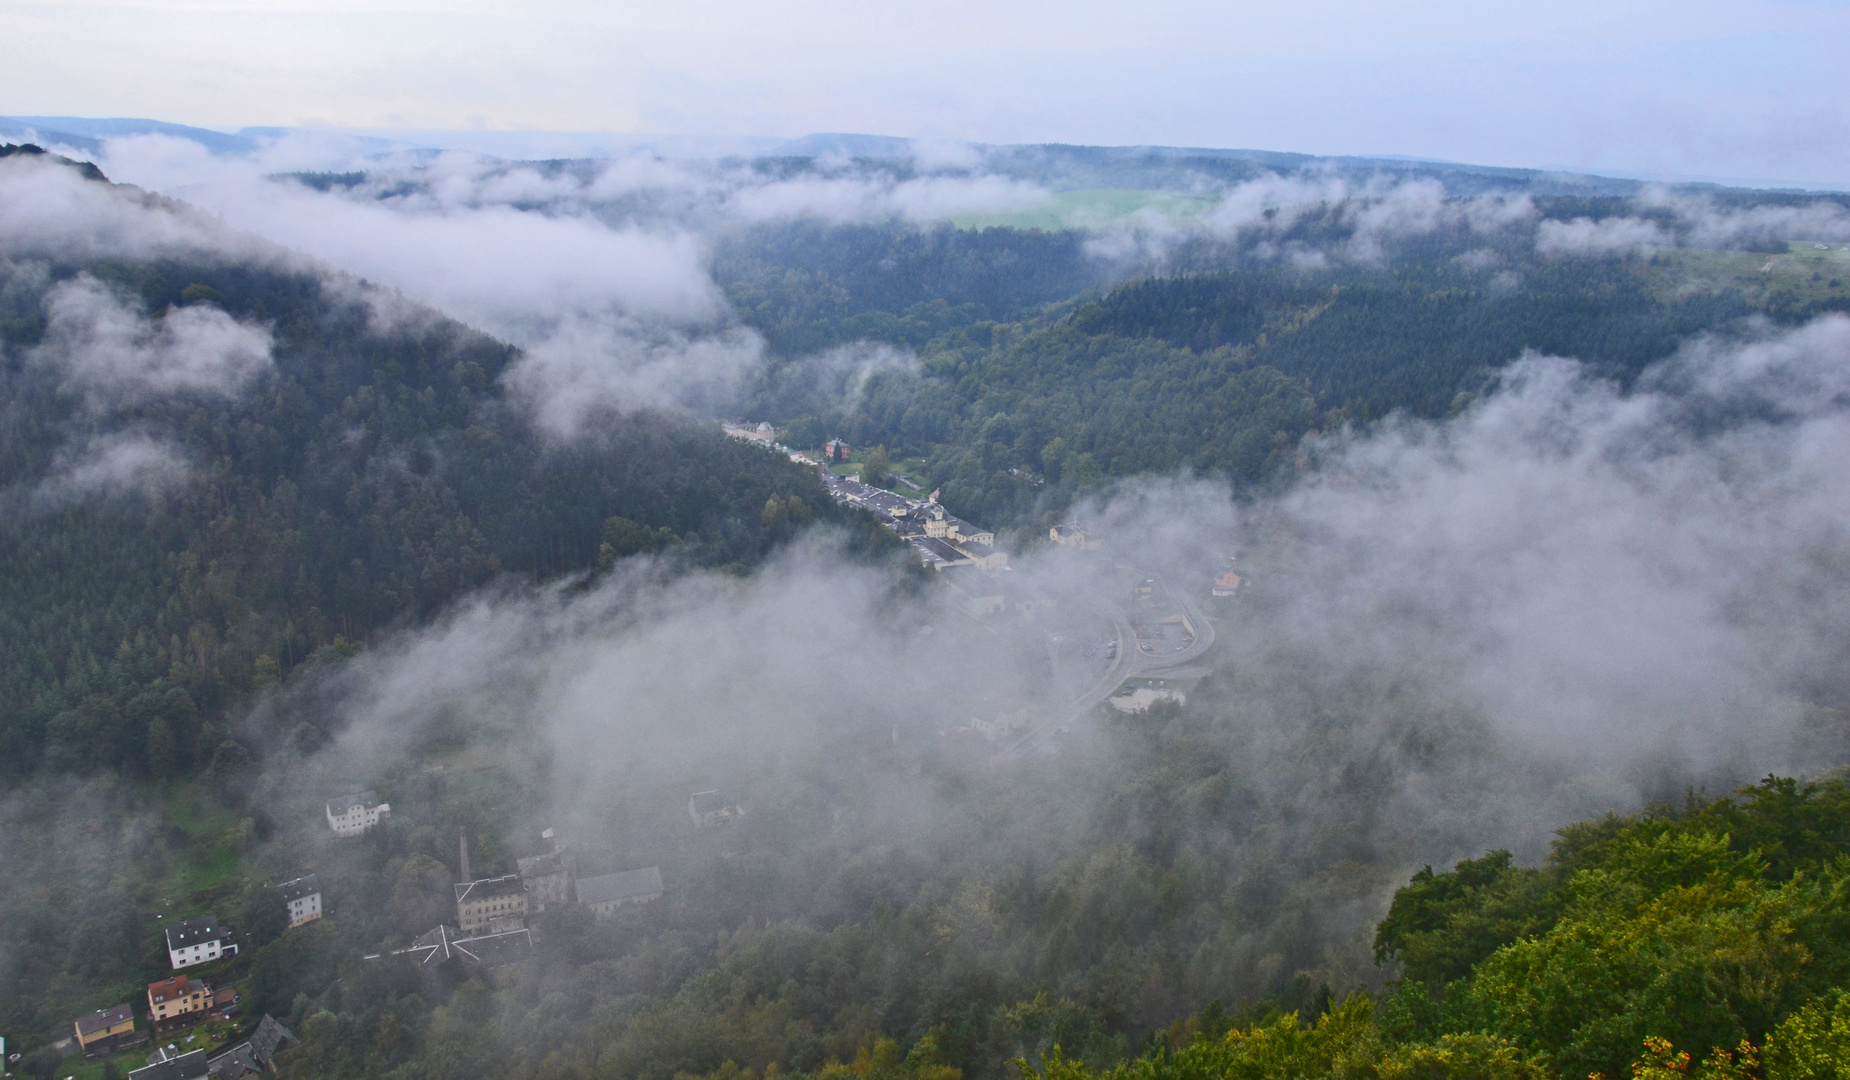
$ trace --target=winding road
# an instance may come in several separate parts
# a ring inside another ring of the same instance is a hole
[[[1128,617],[1118,604],[1102,596],[1093,598],[1092,607],[1114,625],[1117,654],[1104,674],[1077,698],[1026,728],[1000,748],[996,757],[1002,759],[1019,756],[1041,739],[1108,700],[1125,682],[1138,677],[1157,677],[1198,660],[1215,644],[1215,632],[1211,624],[1190,598],[1174,589],[1160,577],[1156,577],[1164,592],[1181,612],[1184,626],[1193,633],[1193,640],[1182,651],[1163,656],[1145,654],[1138,649],[1135,631]]]

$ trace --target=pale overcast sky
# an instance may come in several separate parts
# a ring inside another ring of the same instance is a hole
[[[385,5],[355,0],[122,0],[118,2],[0,4],[0,115],[140,116],[213,127],[300,125],[371,128],[466,128],[790,136],[829,130],[997,142],[1144,143],[1432,157],[1473,162],[1850,186],[1850,2],[1571,0],[1518,4],[1479,0],[1300,0],[1288,2],[938,0],[935,4],[858,0],[551,1],[520,4],[415,0]]]

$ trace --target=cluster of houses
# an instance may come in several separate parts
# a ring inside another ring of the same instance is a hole
[[[241,999],[231,986],[214,987],[206,980],[185,974],[176,974],[146,985],[148,1027],[155,1036],[169,1035],[211,1020],[232,1020],[239,1014]],[[214,915],[181,920],[164,930],[170,965],[176,972],[237,954],[239,948],[227,927]],[[148,1038],[148,1031],[138,1031],[132,1006],[125,1003],[78,1018],[74,1023],[76,1045],[85,1056],[98,1057],[117,1053]],[[274,887],[287,909],[291,928],[322,918],[320,888],[313,873]],[[150,1080],[194,1076],[190,1069],[196,1055],[202,1077],[207,1063],[202,1050],[180,1055],[168,1047],[151,1056],[149,1069],[159,1065],[157,1071],[137,1070],[128,1074]],[[250,1058],[252,1068],[227,1073],[215,1065],[211,1075],[233,1077],[262,1070],[272,1071],[268,1058],[271,1049]],[[281,1033],[282,1027],[266,1016],[269,1027]]]
[[[185,974],[176,974],[146,985],[148,1030],[138,1030],[133,1007],[127,1002],[80,1017],[74,1023],[75,1045],[88,1058],[113,1055],[155,1036],[166,1036],[212,1020],[230,1021],[240,1013],[241,998],[230,985],[214,988],[207,980]],[[188,1080],[209,1075],[224,1080],[274,1069],[270,1059],[277,1048],[295,1039],[267,1015],[252,1040],[208,1060],[203,1050],[180,1054],[174,1046],[158,1048],[145,1068],[128,1073],[139,1080]],[[164,937],[171,968],[177,972],[239,953],[230,930],[216,916],[207,915],[179,921],[165,928]],[[313,873],[274,887],[288,912],[291,928],[322,918],[320,887]]]
[[[587,907],[598,917],[608,917],[627,905],[649,903],[664,895],[664,881],[659,867],[653,866],[595,876],[578,876],[575,855],[547,829],[540,836],[551,850],[517,860],[517,873],[486,878],[472,876],[467,833],[459,837],[459,878],[453,886],[455,924],[441,923],[391,955],[408,957],[421,966],[437,966],[453,960],[467,966],[496,966],[528,956],[534,946],[527,919],[552,907],[575,904]],[[357,836],[390,819],[390,806],[371,792],[361,792],[327,802],[326,815],[330,828],[339,836]],[[687,809],[696,826],[720,824],[744,817],[744,808],[715,790],[692,793]],[[320,892],[312,874],[280,886],[293,926],[320,917]]]
[[[274,1057],[283,1050],[300,1044],[296,1037],[272,1017],[266,1014],[248,1039],[209,1056],[206,1050],[200,1049],[182,1053],[174,1043],[159,1047],[148,1057],[148,1064],[127,1074],[129,1080],[238,1080],[242,1077],[276,1073]]]
[[[409,957],[421,966],[438,966],[453,960],[470,967],[492,967],[518,960],[532,952],[533,943],[528,918],[553,907],[576,904],[588,908],[597,918],[610,917],[625,906],[650,903],[664,896],[664,882],[660,867],[652,866],[595,876],[578,876],[575,856],[567,846],[556,842],[552,829],[540,834],[551,850],[517,860],[517,873],[488,878],[472,878],[466,833],[459,838],[459,864],[464,880],[454,883],[455,923],[438,925],[392,955]],[[691,794],[687,810],[696,826],[723,824],[743,818],[745,808],[716,789]]]
[[[832,498],[840,504],[864,508],[904,540],[926,568],[939,572],[963,608],[978,617],[1015,607],[1027,611],[1034,601],[1010,589],[1001,573],[1008,569],[1008,556],[996,543],[995,534],[949,514],[936,500],[937,491],[923,499],[913,499],[832,473],[828,465],[850,460],[854,449],[840,439],[830,439],[822,449],[821,477]],[[787,454],[794,461],[810,463],[810,459],[775,441],[775,431],[767,422],[754,425],[727,422],[721,427],[731,437],[757,442]]]
[[[238,1016],[241,999],[230,985],[214,988],[206,979],[177,973],[146,987],[148,1030],[138,1031],[133,1008],[128,1002],[81,1017],[74,1022],[76,1047],[88,1057],[109,1056],[155,1036],[166,1036],[212,1020],[230,1020]],[[157,1048],[147,1067],[128,1073],[139,1080],[191,1080],[209,1075],[217,1080],[233,1080],[242,1075],[275,1071],[270,1059],[277,1050],[296,1041],[282,1026],[267,1015],[251,1039],[208,1060],[204,1050],[181,1053],[173,1046]],[[175,921],[164,929],[164,939],[171,970],[178,972],[239,954],[239,947],[230,928],[213,914]],[[327,823],[338,837],[358,836],[389,818],[390,807],[370,792],[361,792],[326,803]],[[315,874],[309,873],[271,887],[287,912],[289,929],[323,918],[322,890]]]
[[[921,501],[825,472],[822,480],[837,503],[867,509],[885,526],[904,540],[926,568],[937,572],[962,605],[973,616],[991,615],[1013,607],[1026,611],[1034,601],[1010,587],[1007,577],[1008,555],[996,543],[995,533],[951,515],[935,500],[936,492]]]
[[[525,919],[550,907],[579,903],[603,918],[626,906],[661,899],[665,887],[659,866],[579,878],[574,854],[547,829],[541,834],[552,850],[517,860],[517,874],[455,883],[456,924],[441,924],[394,953],[431,967],[455,959],[467,966],[494,966],[520,959],[532,951],[532,939]],[[134,1080],[230,1080],[275,1070],[272,1057],[281,1049],[297,1044],[295,1037],[267,1014],[249,1040],[209,1057],[203,1049],[183,1053],[173,1044],[157,1047],[147,1066],[127,1074]],[[211,1020],[232,1020],[242,1001],[230,985],[215,989],[204,979],[177,973],[147,986],[148,1027],[155,1036],[167,1036]],[[237,954],[230,930],[213,915],[181,920],[165,929],[170,965],[176,972]],[[133,1006],[125,1003],[81,1017],[74,1022],[75,1043],[87,1057],[109,1056],[149,1039],[149,1031],[138,1031]],[[354,838],[390,819],[390,806],[372,792],[360,792],[326,802],[326,821],[336,836]],[[311,872],[273,886],[292,929],[323,918],[322,892],[317,876]],[[691,794],[687,810],[696,827],[723,824],[744,818],[744,807],[715,789]],[[461,877],[470,878],[467,834],[460,839]]]
[[[275,1072],[274,1057],[278,1051],[298,1044],[296,1038],[271,1016],[265,1015],[248,1040],[209,1056],[204,1048],[183,1053],[174,1042],[159,1046],[148,1056],[147,1065],[126,1074],[133,1080],[238,1080],[243,1076]],[[150,1026],[155,1036],[166,1037],[210,1019],[231,1020],[237,1013],[238,997],[229,986],[215,990],[203,980],[180,974],[148,985],[147,992]],[[74,1024],[76,1045],[85,1056],[100,1057],[115,1054],[148,1039],[148,1032],[138,1031],[132,1005],[126,1003],[79,1018]]]

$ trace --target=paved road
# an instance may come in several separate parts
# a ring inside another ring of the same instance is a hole
[[[1213,646],[1216,636],[1212,625],[1189,597],[1163,582],[1163,587],[1171,599],[1182,611],[1187,624],[1194,632],[1194,641],[1182,651],[1164,656],[1145,656],[1146,661],[1141,670],[1145,675],[1157,675],[1163,671],[1187,665],[1199,659]]]
[[[1113,624],[1117,644],[1116,657],[1103,675],[1079,697],[1030,726],[1001,747],[996,757],[1000,759],[1016,757],[1028,750],[1033,744],[1105,702],[1126,682],[1135,677],[1161,677],[1163,673],[1190,664],[1206,654],[1215,642],[1215,630],[1192,600],[1157,578],[1165,592],[1182,613],[1187,624],[1194,632],[1194,640],[1182,651],[1164,655],[1145,654],[1138,648],[1134,628],[1119,605],[1103,597],[1094,597],[1092,607]]]

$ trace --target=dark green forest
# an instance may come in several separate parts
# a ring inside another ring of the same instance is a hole
[[[1773,288],[1715,273],[1688,279],[1664,260],[1539,256],[1528,237],[1439,234],[1393,246],[1383,259],[1298,269],[1256,259],[1248,249],[1195,242],[1172,254],[1175,272],[1140,276],[1106,290],[1078,271],[1076,238],[1004,229],[919,233],[902,226],[795,226],[764,229],[722,248],[713,268],[743,320],[765,333],[776,357],[746,408],[787,427],[792,445],[815,446],[832,437],[921,460],[949,506],[970,519],[1043,531],[1079,495],[1114,477],[1187,469],[1257,491],[1276,481],[1306,434],[1371,423],[1395,412],[1441,418],[1494,387],[1499,370],[1529,350],[1583,360],[1595,372],[1625,384],[1696,334],[1727,329],[1756,314],[1786,325],[1850,306],[1850,291]],[[917,370],[876,370],[850,395],[842,378],[819,378],[809,354],[853,340],[875,340],[916,350]],[[1556,197],[1544,202],[1551,220],[1622,211],[1622,200]],[[1287,240],[1323,245],[1347,242],[1354,229],[1310,216]],[[1001,268],[1014,280],[1009,290],[988,287]],[[926,274],[917,265],[928,253],[943,263]]]
[[[1718,797],[1643,766],[1621,779],[1656,803],[1567,826],[1522,858],[1479,842],[1571,778],[1529,771],[1484,719],[1389,672],[1323,671],[1301,654],[1211,655],[1181,701],[1125,716],[1102,708],[1048,752],[1003,759],[954,715],[921,747],[870,703],[765,757],[746,818],[708,829],[683,810],[702,777],[627,771],[596,832],[566,837],[598,870],[657,865],[665,895],[602,920],[572,904],[536,916],[533,954],[503,967],[419,966],[393,951],[455,915],[452,886],[545,851],[540,817],[566,802],[559,756],[621,753],[548,743],[538,711],[437,703],[438,722],[347,751],[393,811],[386,825],[347,840],[325,828],[314,769],[348,724],[345,677],[482,590],[587,589],[631,555],[732,585],[780,559],[812,523],[828,556],[879,563],[897,544],[866,515],[838,510],[813,471],[679,413],[606,411],[569,442],[546,434],[503,380],[520,351],[433,311],[383,319],[362,282],[290,257],[0,259],[0,947],[0,1030],[33,1080],[116,1080],[146,1049],[101,1063],[58,1049],[74,1017],[141,996],[168,969],[160,934],[167,919],[217,914],[242,950],[197,972],[242,994],[243,1016],[202,1030],[218,1046],[270,1013],[301,1036],[278,1074],[332,1080],[1160,1080],[1814,1079],[1850,1074],[1850,798],[1837,761]],[[1356,240],[1351,224],[1315,213],[1269,242],[1184,240],[1158,253],[1101,255],[1084,233],[793,221],[737,228],[714,240],[710,269],[738,321],[764,336],[769,359],[740,406],[802,448],[835,436],[916,466],[959,515],[1029,536],[1121,477],[1184,472],[1218,478],[1244,499],[1290,483],[1314,434],[1466,409],[1527,349],[1575,357],[1624,386],[1694,336],[1850,308],[1839,281],[1758,279],[1714,251],[1601,258],[1539,254],[1528,236],[1437,232],[1365,257],[1280,258]],[[90,279],[151,324],[206,308],[270,334],[273,362],[237,391],[98,395],[45,362],[48,293]],[[125,433],[172,448],[181,475],[73,496],[60,486],[84,448]],[[327,917],[290,930],[272,885],[313,869]],[[1539,198],[1550,221],[1621,211],[1619,196]],[[856,367],[868,342],[909,350],[917,362]],[[1262,617],[1251,589],[1215,614],[1231,624]],[[1110,173],[1111,161],[1067,153],[1068,167]],[[896,597],[920,583],[882,563]]]
[[[0,772],[15,779],[42,767],[164,776],[189,772],[243,751],[225,738],[236,703],[327,650],[349,651],[383,628],[422,620],[462,593],[509,573],[539,580],[588,571],[641,550],[668,548],[692,565],[749,566],[801,521],[838,516],[813,474],[683,417],[643,412],[599,417],[593,438],[551,443],[507,395],[499,376],[517,356],[510,347],[433,313],[381,327],[362,296],[320,273],[255,262],[92,261],[0,263],[0,487],[9,501],[0,529]],[[274,367],[239,396],[184,391],[98,410],[31,354],[47,330],[41,295],[80,273],[104,283],[154,320],[183,305],[206,304],[272,331]],[[175,445],[191,469],[183,482],[153,492],[69,501],[34,497],[63,454],[106,431],[134,431]],[[793,500],[798,512],[766,523],[770,499]]]

